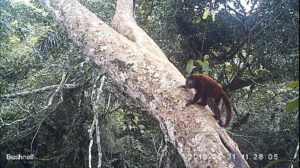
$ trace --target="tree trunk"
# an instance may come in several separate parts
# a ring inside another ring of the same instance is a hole
[[[185,79],[172,63],[168,61],[164,54],[151,38],[137,25],[133,17],[133,4],[132,0],[118,0],[117,5],[117,9],[113,21],[114,29],[105,24],[102,20],[83,6],[77,0],[41,0],[42,4],[53,16],[65,30],[69,38],[81,48],[89,58],[91,58],[109,76],[114,80],[122,92],[132,99],[136,105],[150,114],[158,121],[163,132],[167,140],[173,144],[185,162],[186,167],[196,168],[197,167],[212,167],[216,168],[225,167],[249,167],[247,163],[243,158],[235,142],[229,137],[224,129],[220,127],[213,117],[211,110],[207,107],[202,107],[194,105],[185,107],[186,100],[192,98],[194,93],[177,87],[185,83]],[[233,153],[235,157],[229,157]]]

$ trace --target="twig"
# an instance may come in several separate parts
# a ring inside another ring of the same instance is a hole
[[[245,7],[241,4],[240,0],[236,0],[236,1],[241,8],[243,12],[243,16],[246,17],[246,11]]]
[[[13,103],[17,105],[21,110],[29,114],[30,114],[30,111],[25,109],[19,104],[17,102],[13,101]]]
[[[88,160],[89,164],[89,168],[92,168],[91,162],[92,158],[91,149],[92,151],[93,139],[93,133],[95,128],[95,124],[96,120],[95,115],[93,121],[93,122],[89,130],[88,129],[90,141],[89,144],[89,150],[88,148],[89,154],[89,158]]]
[[[237,15],[244,16],[243,14],[239,12],[228,4],[229,3],[225,3],[224,6],[228,8],[237,14]],[[236,19],[238,19],[240,21],[237,17]]]
[[[294,156],[290,164],[289,168],[294,168],[294,162],[297,158],[297,157],[299,150],[299,142],[298,142]]]
[[[250,141],[245,138],[246,137],[255,137],[253,136],[248,136],[237,134],[234,133],[227,130],[225,131],[227,132],[233,135],[233,136],[242,138],[242,139],[252,145],[255,145]]]
[[[252,14],[253,11],[258,1],[259,0],[255,0],[252,4],[251,8],[248,13],[249,15]]]
[[[45,108],[46,109],[52,105],[53,99],[56,94],[62,89],[64,84],[66,81],[66,73],[63,73],[61,81],[59,85],[56,89],[55,91],[49,99],[48,104]]]
[[[168,145],[166,141],[162,141],[161,146],[159,149],[160,153],[159,166],[157,167],[161,167],[162,165],[163,159],[168,153]]]

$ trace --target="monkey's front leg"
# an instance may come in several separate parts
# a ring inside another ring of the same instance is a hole
[[[197,103],[202,106],[206,106],[208,103],[208,99],[207,95],[205,91],[204,90],[200,97],[200,101]]]
[[[192,100],[189,100],[186,104],[186,106],[190,106],[189,105],[197,103],[198,101],[201,97],[201,92],[197,91],[196,92]]]
[[[180,88],[189,89],[186,85],[182,85],[177,88]]]

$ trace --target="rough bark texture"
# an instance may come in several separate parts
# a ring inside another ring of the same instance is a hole
[[[134,99],[137,105],[152,115],[159,123],[167,139],[175,146],[188,168],[205,167],[211,167],[215,168],[226,167],[250,167],[242,157],[235,142],[229,137],[224,129],[220,127],[212,116],[212,113],[208,107],[202,107],[194,105],[185,108],[186,99],[192,99],[192,92],[177,87],[185,83],[185,79],[181,74],[167,58],[155,43],[142,29],[138,27],[133,18],[132,4],[132,0],[119,0],[117,10],[113,20],[114,30],[108,26],[100,19],[83,6],[77,0],[40,0],[44,6],[61,25],[72,40],[85,51],[86,55],[96,62],[116,83],[122,92]],[[236,155],[236,159],[229,159],[230,152]]]

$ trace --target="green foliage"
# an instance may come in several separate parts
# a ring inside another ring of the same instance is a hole
[[[299,108],[299,97],[298,97],[294,99],[286,102],[286,110],[287,112],[291,112],[296,109]]]
[[[286,160],[286,158],[293,158],[298,141],[299,131],[298,119],[295,119],[295,113],[285,113],[285,105],[284,103],[290,95],[290,91],[282,88],[285,88],[283,84],[275,85],[277,84],[267,84],[269,85],[256,87],[254,90],[249,90],[245,89],[244,91],[234,95],[234,97],[231,97],[238,112],[243,115],[249,112],[250,116],[248,122],[243,125],[237,130],[233,130],[236,134],[245,135],[245,139],[238,136],[233,136],[236,141],[244,151],[244,153],[251,155],[258,154],[278,154],[278,160]],[[273,161],[274,159],[253,160],[252,156],[249,161],[252,167],[262,167]],[[280,162],[275,166],[288,167],[290,161]],[[234,100],[244,99],[248,101],[236,101]],[[252,94],[247,93],[252,91]]]
[[[194,61],[193,60],[189,60],[187,63],[186,68],[187,73],[190,74],[191,74],[192,70],[197,66],[194,65]]]
[[[278,164],[285,162],[287,162],[287,160],[279,159],[281,160],[276,160],[272,161],[267,165],[263,167],[265,168],[271,168]]]
[[[296,109],[299,108],[299,96],[296,98],[295,98],[292,100],[286,102],[286,110],[287,112],[291,112]],[[299,87],[299,81],[293,81],[295,82],[289,82],[287,85],[286,84],[287,88],[291,88],[293,89]]]
[[[209,63],[209,56],[207,55],[205,55],[203,59],[204,60],[200,60],[200,59],[195,61],[198,65],[199,66],[203,67],[202,68],[203,73],[204,73],[208,74],[210,70]]]
[[[295,81],[287,83],[286,87],[287,86],[289,88],[294,88],[299,87],[299,81]]]
[[[207,19],[210,12],[210,9],[209,8],[205,9],[205,10],[202,17],[205,21]]]
[[[207,55],[205,55],[203,59],[204,60],[189,60],[187,63],[186,68],[186,72],[189,74],[191,74],[195,68],[200,67],[201,71],[201,73],[203,73],[208,74],[210,70],[209,63],[209,56]]]

